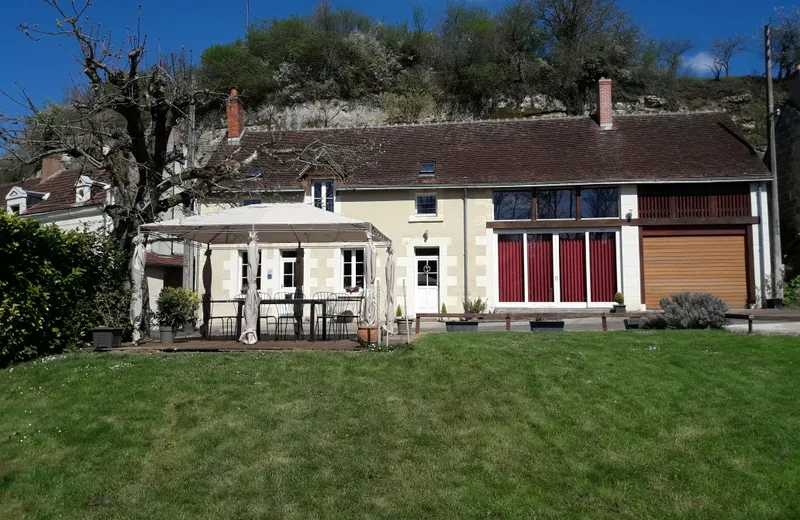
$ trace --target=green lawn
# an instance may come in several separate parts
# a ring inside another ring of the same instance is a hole
[[[391,352],[119,355],[81,354],[40,361],[0,371],[0,518],[161,518],[165,519],[278,518],[800,518],[800,342],[797,338],[745,337],[713,332],[608,333],[537,335],[512,333],[426,336],[410,350]]]

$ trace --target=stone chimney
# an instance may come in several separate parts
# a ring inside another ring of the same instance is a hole
[[[41,182],[44,182],[62,169],[61,158],[61,153],[49,155],[42,159],[41,174]]]
[[[239,145],[241,137],[244,132],[244,110],[236,89],[232,89],[230,97],[227,102],[226,106],[227,128],[227,145]]]
[[[601,130],[609,130],[613,128],[613,115],[612,92],[612,79],[602,78],[598,80],[597,91],[597,120]]]

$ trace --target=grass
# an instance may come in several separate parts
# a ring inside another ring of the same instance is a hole
[[[309,353],[116,355],[80,354],[39,361],[0,371],[0,518],[188,518],[783,518],[800,517],[800,353],[796,338],[734,336],[726,333],[688,332],[615,333],[429,335],[409,350],[386,353]]]

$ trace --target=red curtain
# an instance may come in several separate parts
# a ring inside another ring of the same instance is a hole
[[[528,301],[533,302],[550,302],[554,301],[553,281],[553,262],[552,235],[548,234],[528,234]]]
[[[498,236],[499,276],[499,302],[524,302],[524,270],[523,247],[523,234],[503,234]]]
[[[559,234],[560,272],[561,302],[586,302],[586,290],[585,239],[585,233]]]
[[[590,233],[591,290],[591,298],[593,302],[612,302],[617,289],[616,266],[616,256],[615,233]]]

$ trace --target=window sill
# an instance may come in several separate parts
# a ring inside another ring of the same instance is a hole
[[[410,215],[408,221],[409,223],[422,222],[443,222],[443,216],[439,215]]]

